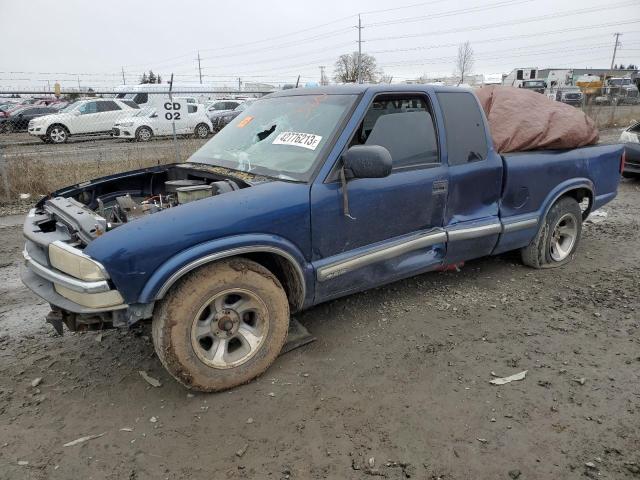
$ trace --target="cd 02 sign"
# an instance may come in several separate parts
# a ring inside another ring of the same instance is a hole
[[[163,103],[163,119],[171,122],[176,121],[180,121],[185,113],[186,115],[186,102],[181,101],[177,100],[167,101]]]

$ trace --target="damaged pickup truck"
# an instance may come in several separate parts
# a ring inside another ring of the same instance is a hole
[[[155,350],[166,369],[186,387],[210,392],[244,384],[264,372],[279,354],[287,336],[290,314],[335,298],[478,257],[520,249],[524,263],[535,268],[558,267],[572,260],[580,239],[582,223],[589,213],[615,198],[624,156],[622,146],[606,145],[561,151],[535,151],[501,156],[494,151],[486,119],[474,94],[462,89],[432,86],[351,86],[282,91],[258,100],[184,163],[159,166],[105,177],[60,190],[39,202],[26,218],[23,282],[51,305],[50,324],[75,330],[129,325],[151,318]]]

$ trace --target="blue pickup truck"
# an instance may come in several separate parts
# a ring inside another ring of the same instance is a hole
[[[580,239],[583,219],[616,196],[624,148],[615,144],[560,151],[534,151],[500,156],[494,149],[486,119],[472,91],[436,86],[353,86],[288,90],[269,95],[253,104],[184,163],[159,166],[105,177],[59,190],[38,203],[26,218],[23,282],[52,306],[48,321],[61,330],[63,324],[72,330],[124,326],[151,318],[154,345],[161,361],[174,378],[189,388],[206,391],[222,390],[247,382],[264,372],[279,354],[287,336],[290,314],[332,299],[478,257],[520,249],[524,263],[535,268],[558,267],[572,260]]]

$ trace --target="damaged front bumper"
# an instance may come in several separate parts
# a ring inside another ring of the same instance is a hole
[[[73,331],[85,326],[100,325],[126,326],[151,316],[154,304],[144,304],[128,305],[110,280],[108,274],[102,265],[86,256],[81,250],[69,244],[71,237],[69,227],[46,212],[37,213],[33,209],[28,215],[24,226],[25,246],[23,251],[24,263],[21,273],[22,282],[36,294],[48,302],[54,311],[46,318],[60,333],[62,321]],[[96,271],[87,271],[87,266],[93,267]],[[55,221],[55,228],[51,228],[51,221]],[[48,228],[40,228],[49,222]]]

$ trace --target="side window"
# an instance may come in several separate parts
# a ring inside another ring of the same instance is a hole
[[[487,141],[483,118],[477,101],[472,93],[460,92],[441,92],[437,95],[443,114],[447,141],[448,161],[450,166],[468,163],[485,159],[487,155]]]
[[[385,147],[391,154],[394,170],[435,164],[440,163],[437,139],[431,108],[426,98],[420,95],[383,95],[375,98],[357,131],[350,145],[379,145]]]
[[[535,79],[536,77],[536,70],[531,70],[530,73],[530,79]]]
[[[213,109],[216,110],[222,110],[226,109],[226,102],[217,102],[213,104]]]
[[[90,114],[97,113],[97,102],[87,102],[79,107],[78,111],[82,114]]]
[[[122,100],[122,103],[134,109],[138,109],[140,108],[138,104],[131,100]]]
[[[239,104],[238,102],[226,102],[226,108],[230,110],[232,110],[236,108]]]
[[[517,70],[516,75],[516,79],[519,80],[523,80],[523,70]]]
[[[107,112],[112,111],[121,110],[120,106],[118,105],[113,101],[100,101],[102,102],[98,102],[98,112]]]
[[[134,96],[133,101],[134,102],[139,105],[140,104],[144,104],[148,102],[148,93],[139,93]]]
[[[197,112],[197,105],[188,104],[187,106],[188,108],[188,113],[193,113]]]

